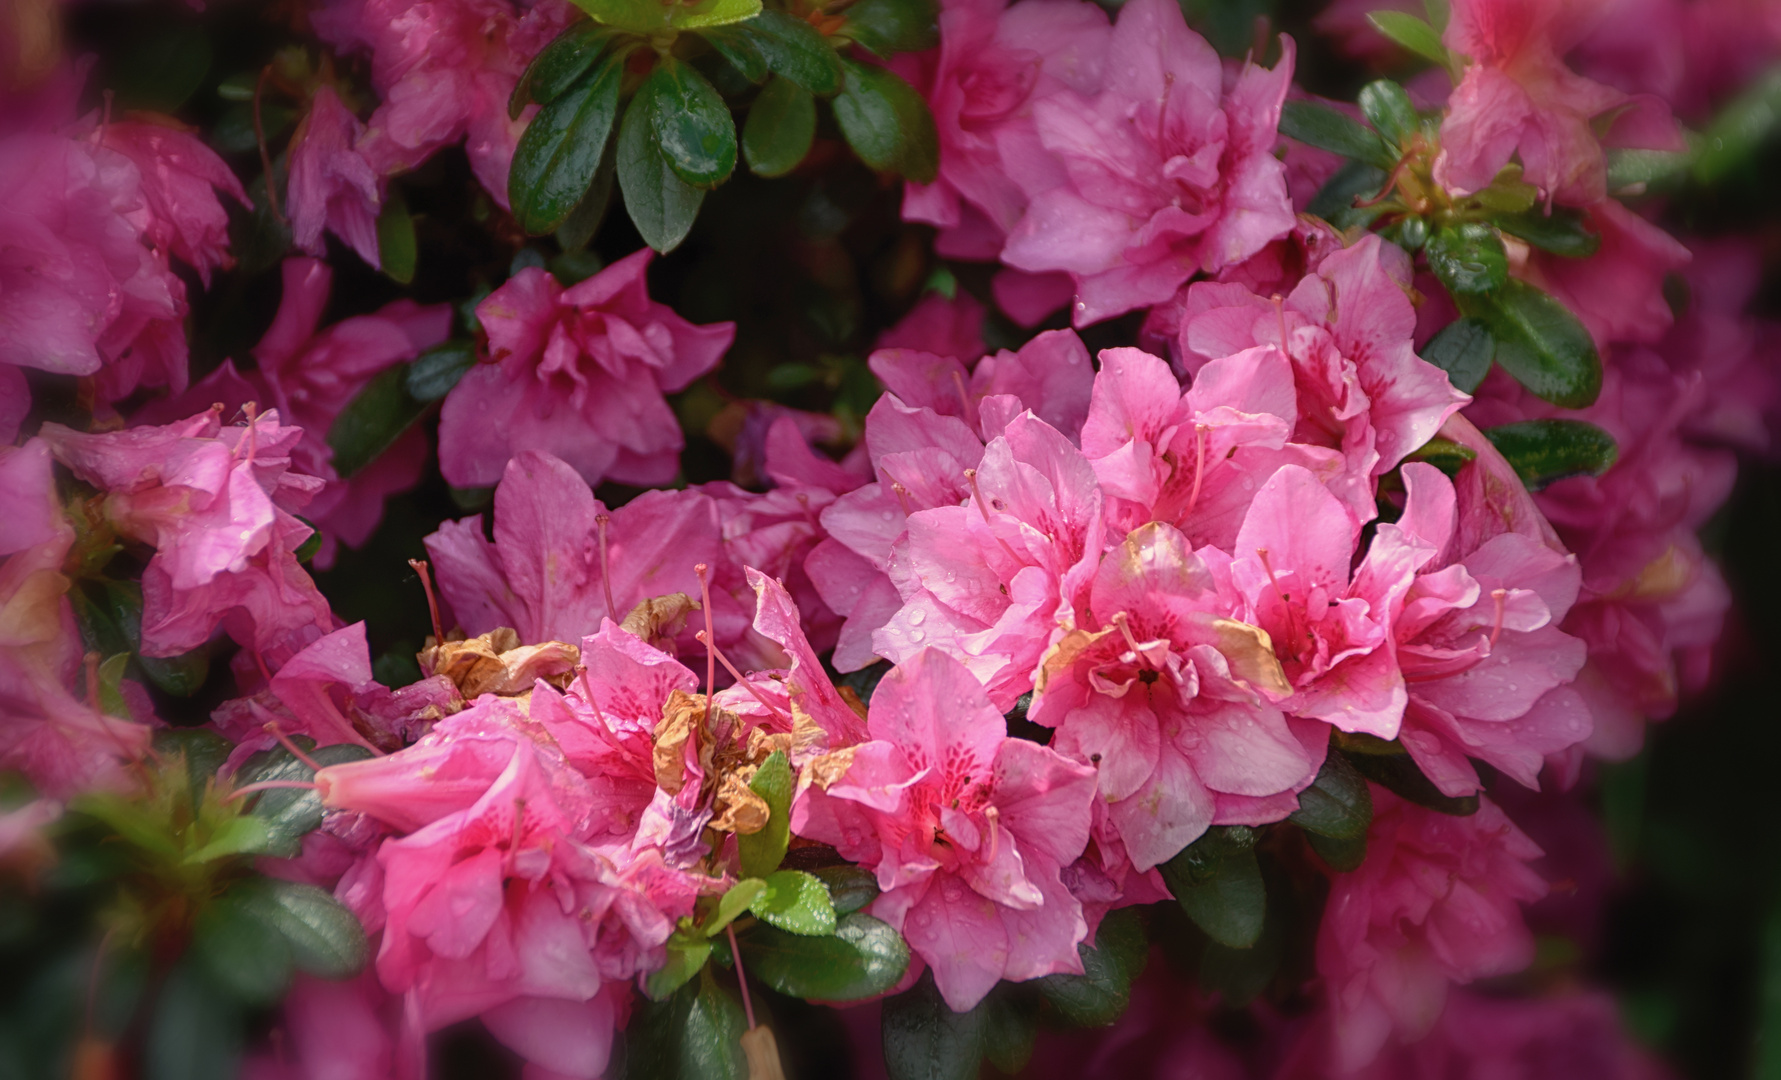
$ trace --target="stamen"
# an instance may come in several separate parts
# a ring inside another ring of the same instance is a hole
[[[288,780],[265,780],[243,786],[222,797],[221,801],[227,803],[267,790],[319,790],[318,785],[312,781]]]
[[[960,372],[955,368],[951,373],[951,378],[963,409],[963,415],[968,418],[971,411],[971,403]]]
[[[725,928],[730,945],[745,1009],[745,1015],[749,1029],[753,1030],[757,1027],[746,975],[732,923]]]
[[[764,697],[760,692],[733,664],[717,647],[705,630],[695,634],[695,638],[705,645],[710,655],[715,657],[740,685],[777,719],[788,724],[792,722],[791,718]]]
[[[1202,481],[1206,465],[1206,436],[1207,428],[1203,425],[1195,424],[1196,462],[1194,478],[1189,500],[1182,517],[1192,514],[1202,489]]]
[[[700,585],[702,609],[704,614],[705,628],[701,639],[706,646],[708,657],[704,717],[701,725],[708,732],[714,689],[717,654],[714,643],[715,637],[711,606],[707,563],[697,563],[694,569]]]
[[[1292,639],[1294,651],[1298,649],[1300,632],[1295,610],[1290,603],[1290,595],[1282,589],[1273,570],[1267,549],[1257,549],[1256,553],[1279,600],[1286,613],[1288,623],[1289,635]]]
[[[1132,652],[1140,658],[1144,657],[1139,645],[1129,626],[1129,619],[1126,612],[1120,611],[1111,616],[1110,620],[1119,630]]]
[[[439,607],[430,576],[429,565],[425,560],[409,559],[408,563],[419,576],[428,606],[436,643],[443,644],[446,638],[442,627]]]
[[[908,495],[907,489],[898,482],[892,481],[892,491],[897,497],[905,516],[909,516],[914,513]]]
[[[986,524],[990,525],[991,521],[988,510],[988,503],[983,497],[977,482],[977,470],[973,468],[968,468],[964,472],[973,498]]]
[[[608,616],[614,622],[621,622],[622,616],[617,612],[612,591],[608,539],[608,525],[611,518],[607,513],[596,514],[599,557],[602,585]]]
[[[307,754],[284,733],[276,720],[268,720],[263,725],[263,729],[274,737],[295,758],[315,771],[319,772],[323,767]],[[261,708],[256,704],[250,703],[250,707],[256,709]]]
[[[1504,626],[1506,611],[1506,598],[1507,590],[1500,588],[1492,590],[1492,596],[1494,604],[1494,624],[1489,639],[1489,648],[1494,651]]]

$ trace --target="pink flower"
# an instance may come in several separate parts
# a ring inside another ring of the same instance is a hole
[[[1178,6],[1162,0],[1134,0],[1122,10],[1107,47],[1113,62],[1094,97],[1064,89],[1032,106],[1040,141],[1061,164],[1068,181],[1036,193],[1002,254],[1003,261],[1024,271],[1067,271],[1078,284],[1074,323],[1080,326],[1165,300],[1191,275],[1244,260],[1294,226],[1281,163],[1272,155],[1280,109],[1292,71],[1294,51],[1290,39],[1282,38],[1284,56],[1272,71],[1247,65],[1226,94],[1220,62],[1208,43],[1187,29]]]
[[[1452,387],[1444,372],[1415,356],[1412,340],[1417,317],[1406,293],[1411,279],[1408,259],[1401,249],[1369,235],[1351,247],[1328,255],[1282,302],[1266,300],[1235,284],[1199,283],[1189,288],[1180,330],[1180,349],[1190,372],[1197,372],[1206,361],[1265,344],[1281,350],[1292,363],[1300,416],[1292,432],[1293,441],[1340,450],[1347,462],[1346,474],[1330,486],[1363,522],[1374,516],[1373,481],[1432,438],[1443,422],[1469,399]]]
[[[1004,711],[1033,686],[1039,661],[1061,621],[1084,598],[1100,559],[1103,527],[1101,494],[1089,463],[1062,433],[1024,411],[990,442],[967,485],[970,494],[963,504],[943,505],[909,515],[906,533],[893,543],[887,570],[903,604],[872,637],[876,653],[897,664],[932,646],[962,661],[985,686],[992,701]]]
[[[610,514],[568,464],[545,453],[524,450],[509,462],[495,496],[493,544],[484,537],[481,517],[448,522],[425,540],[442,591],[463,630],[474,636],[502,626],[516,629],[524,643],[573,642],[598,631],[604,617],[620,623],[640,601],[679,592],[697,598],[700,590],[693,566],[718,563],[720,538],[716,507],[709,497],[690,491],[650,491]]]
[[[1393,1036],[1408,1042],[1426,1033],[1440,1016],[1448,984],[1519,971],[1533,959],[1533,939],[1522,920],[1519,905],[1545,895],[1546,883],[1526,864],[1542,853],[1494,804],[1485,799],[1471,817],[1449,816],[1411,804],[1371,784],[1374,812],[1364,864],[1352,873],[1335,875],[1317,938],[1317,970],[1325,981],[1332,1015],[1336,1072],[1352,1072],[1367,1066]]]
[[[1028,191],[1065,182],[1063,170],[1041,144],[1033,119],[1034,103],[1067,88],[1087,97],[1099,89],[1109,32],[1105,14],[1093,6],[1060,0],[1004,6],[1001,0],[971,0],[946,6],[939,18],[941,44],[931,75],[914,79],[927,97],[940,132],[940,174],[932,185],[909,184],[902,209],[906,220],[924,221],[942,228],[935,249],[955,258],[994,259],[1026,208]]]
[[[228,253],[228,217],[217,192],[231,196],[243,207],[250,205],[246,192],[226,163],[193,134],[157,117],[149,121],[126,121],[106,123],[101,130],[102,145],[129,158],[138,167],[146,221],[144,237],[153,247],[167,252],[196,269],[207,288],[213,269],[229,269],[234,261]]]
[[[329,295],[332,271],[317,259],[289,259],[283,266],[284,294],[277,317],[254,351],[262,381],[280,413],[305,430],[292,458],[302,470],[329,482],[311,503],[305,516],[323,532],[323,547],[316,558],[323,569],[330,565],[339,542],[355,548],[368,540],[381,519],[384,499],[418,483],[428,455],[427,437],[419,428],[412,429],[363,470],[345,479],[336,474],[327,435],[337,417],[374,376],[444,340],[450,332],[451,310],[446,304],[423,307],[405,299],[393,302],[374,314],[350,318],[320,330],[318,325]]]
[[[525,450],[547,451],[570,463],[592,485],[608,478],[637,485],[664,485],[674,477],[683,440],[678,422],[661,395],[681,390],[715,366],[734,337],[734,324],[693,325],[647,295],[645,271],[653,254],[645,248],[566,291],[543,269],[525,268],[480,304],[477,313],[489,336],[490,361],[469,371],[446,398],[440,424],[441,468],[448,481],[463,488],[495,484],[507,460]]]
[[[245,1080],[388,1080],[393,1074],[397,1025],[392,999],[378,984],[374,974],[369,972],[348,981],[323,980],[299,973],[283,1003],[280,1030],[289,1040],[281,1040],[275,1054],[256,1055],[243,1066]]]
[[[1664,293],[1666,277],[1688,265],[1691,252],[1674,238],[1613,199],[1605,199],[1586,210],[1586,225],[1601,236],[1600,250],[1586,259],[1569,258],[1531,249],[1515,274],[1553,295],[1586,325],[1600,349],[1622,342],[1650,343],[1660,339],[1673,323],[1673,313]]]
[[[1171,858],[1215,823],[1259,824],[1282,819],[1297,808],[1296,792],[1311,784],[1322,762],[1329,731],[1322,723],[1289,722],[1274,703],[1292,693],[1266,633],[1233,618],[1242,603],[1230,586],[1225,556],[1213,549],[1196,555],[1182,534],[1165,523],[1139,527],[1101,561],[1092,586],[1083,627],[1070,631],[1046,657],[1030,719],[1058,730],[1052,746],[1064,755],[1096,767],[1100,809],[1137,870],[1147,870]]]
[[[897,323],[880,334],[875,344],[876,349],[910,349],[958,359],[967,362],[983,355],[982,327],[985,314],[984,308],[967,291],[959,290],[952,300],[937,292],[927,294]]]
[[[923,650],[885,676],[875,694],[868,729],[874,740],[841,752],[834,762],[846,770],[826,786],[806,780],[793,809],[793,831],[835,845],[844,857],[874,870],[882,891],[870,911],[902,931],[912,949],[932,968],[939,991],[954,1011],[969,1011],[1001,979],[1017,981],[1082,969],[1077,947],[1088,933],[1079,905],[1062,884],[1060,873],[1087,845],[1094,772],[1036,744],[1006,737],[1005,721],[964,666],[934,650]]]
[[[143,653],[150,656],[172,656],[203,644],[220,623],[240,645],[262,652],[282,643],[286,635],[313,628],[325,633],[334,628],[330,608],[294,555],[312,531],[294,516],[323,485],[319,479],[294,470],[290,456],[304,432],[282,424],[275,409],[250,417],[246,424],[223,426],[218,407],[176,423],[104,434],[83,434],[57,424],[45,424],[42,435],[54,454],[80,478],[104,491],[103,514],[121,535],[156,548],[144,574]]]
[[[1586,27],[1582,6],[1531,0],[1457,0],[1443,39],[1448,48],[1472,61],[1449,100],[1435,172],[1436,181],[1459,195],[1486,188],[1512,157],[1519,157],[1525,179],[1540,189],[1545,199],[1571,205],[1596,204],[1606,197],[1603,143],[1590,125],[1599,118],[1613,114],[1610,138],[1615,145],[1679,151],[1684,146],[1666,107],[1655,98],[1631,96],[1573,73],[1561,58]]]
[[[382,268],[376,221],[382,210],[382,179],[357,146],[365,130],[329,85],[317,89],[309,111],[290,141],[287,207],[295,245],[312,255],[325,255],[324,228],[357,252],[368,265]]]

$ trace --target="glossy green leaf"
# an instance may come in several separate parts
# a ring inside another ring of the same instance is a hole
[[[88,649],[109,655],[126,652],[135,654],[135,664],[143,676],[161,690],[176,697],[190,697],[202,688],[208,677],[209,653],[204,646],[173,657],[145,657],[140,655],[140,626],[143,604],[141,588],[137,582],[104,580],[83,583],[68,593],[83,640]]]
[[[230,892],[207,904],[193,924],[192,955],[215,983],[251,1005],[271,1005],[281,999],[290,986],[294,963],[289,945],[281,934],[272,933],[236,893]]]
[[[748,974],[783,994],[814,1000],[839,1001],[861,1000],[884,992],[901,980],[909,962],[908,947],[899,934],[887,924],[859,911],[840,918],[833,937],[810,937],[788,933],[759,922],[738,937]]]
[[[810,936],[826,936],[835,932],[836,914],[824,884],[811,874],[797,870],[779,870],[766,877],[767,890],[751,904],[750,910],[767,923],[788,932]]]
[[[1365,780],[1341,754],[1330,753],[1310,787],[1299,793],[1299,808],[1286,820],[1310,833],[1338,839],[1364,837],[1372,818],[1372,802]]]
[[[1607,183],[1610,191],[1620,191],[1640,185],[1659,184],[1687,174],[1699,156],[1698,148],[1691,146],[1688,150],[1674,151],[1613,148],[1605,150],[1607,162]]]
[[[369,955],[365,932],[355,917],[326,891],[311,885],[269,878],[254,878],[236,885],[232,891],[247,912],[269,931],[279,934],[288,944],[297,969],[322,978],[337,979],[350,977],[362,969]]]
[[[812,872],[827,888],[834,908],[838,915],[846,915],[864,908],[872,902],[880,893],[875,876],[871,872],[857,866],[840,865],[818,869]]]
[[[271,854],[275,848],[270,831],[265,821],[250,814],[226,819],[221,827],[209,837],[204,844],[186,855],[183,860],[184,865],[195,866],[225,858],[245,854]]]
[[[1538,397],[1566,408],[1583,408],[1594,402],[1601,388],[1601,362],[1592,337],[1580,321],[1559,301],[1521,280],[1512,278],[1497,293],[1476,297],[1457,297],[1462,313],[1483,323],[1495,341],[1494,361]]]
[[[649,974],[645,982],[645,991],[652,1000],[665,1000],[704,968],[712,951],[711,941],[701,932],[684,933],[677,931],[666,942],[666,961],[663,967]]]
[[[1000,1072],[1009,1076],[1017,1076],[1025,1070],[1033,1054],[1038,1028],[1040,998],[1013,984],[1003,982],[993,989],[977,1009],[981,1014],[981,1045],[984,1058]]]
[[[604,55],[592,73],[541,109],[529,124],[515,150],[509,175],[508,192],[515,219],[529,234],[539,235],[557,230],[586,195],[604,156],[618,105],[618,97],[628,51],[623,49]]]
[[[1036,980],[1035,985],[1068,1023],[1077,1026],[1104,1026],[1112,1024],[1123,1014],[1130,1001],[1131,984],[1144,969],[1148,946],[1142,922],[1135,910],[1128,908],[1109,913],[1099,926],[1093,947],[1085,942],[1078,946],[1084,969],[1084,975],[1054,974]]]
[[[766,803],[769,811],[769,819],[765,827],[753,834],[738,835],[737,842],[742,871],[745,876],[763,878],[775,872],[783,859],[789,844],[789,818],[794,785],[794,780],[785,753],[774,750],[762,764],[750,782],[750,789]]]
[[[509,100],[509,117],[517,120],[528,104],[547,104],[555,100],[577,83],[613,42],[618,30],[590,21],[578,21],[563,31],[532,60],[516,84]]]
[[[1477,319],[1461,318],[1446,326],[1425,345],[1421,352],[1423,359],[1446,372],[1455,388],[1469,394],[1475,391],[1488,373],[1495,353],[1495,342],[1488,328]]]
[[[754,18],[763,11],[761,0],[696,0],[691,3],[678,3],[667,5],[670,12],[669,22],[675,29],[689,30],[730,25]]]
[[[1394,81],[1383,79],[1368,84],[1360,92],[1358,102],[1363,114],[1378,133],[1392,146],[1403,147],[1420,128],[1420,118],[1404,87]]]
[[[750,1073],[739,1040],[748,1028],[742,1008],[732,996],[707,975],[688,1009],[682,1030],[680,1053],[680,1073],[687,1080],[744,1080]]]
[[[332,451],[332,466],[343,479],[352,477],[376,460],[398,440],[422,416],[426,406],[409,395],[406,388],[407,364],[400,364],[384,370],[369,381],[335,418],[327,433],[327,442]]]
[[[647,35],[667,29],[671,5],[661,3],[660,0],[573,0],[576,6],[588,14],[596,23],[641,35]]]
[[[412,282],[416,268],[418,253],[414,224],[406,203],[400,192],[392,188],[376,222],[381,270],[400,285]]]
[[[1476,458],[1476,451],[1469,447],[1437,436],[1405,458],[1405,462],[1419,462],[1433,465],[1451,478],[1456,476],[1463,467]]]
[[[302,838],[321,824],[325,812],[316,791],[292,788],[267,790],[247,797],[250,813],[265,823],[268,831],[268,852],[279,857],[294,857],[300,853]],[[236,775],[237,787],[264,781],[285,781],[306,782],[314,779],[314,770],[281,746],[249,757]],[[324,766],[366,759],[372,755],[369,749],[349,743],[317,748],[306,738],[300,736],[295,739],[311,758]]]
[[[1554,206],[1549,214],[1543,207],[1536,207],[1518,214],[1499,215],[1494,220],[1503,232],[1513,235],[1535,247],[1569,258],[1583,258],[1595,254],[1600,246],[1600,236],[1587,230],[1585,216],[1575,209]]]
[[[1266,905],[1266,892],[1254,852],[1255,833],[1246,827],[1213,828],[1197,842],[1160,867],[1164,880],[1189,917],[1215,941],[1233,948],[1247,948],[1254,944],[1261,931]]]
[[[1600,475],[1614,464],[1619,449],[1612,435],[1595,425],[1580,420],[1546,419],[1513,423],[1486,429],[1484,433],[1531,490],[1538,490],[1557,480],[1579,475]]]
[[[142,1080],[234,1080],[238,1073],[243,1039],[241,1008],[228,990],[214,982],[195,960],[187,959],[175,965],[153,998],[142,1062]]]
[[[734,169],[737,153],[736,131],[733,120],[721,96],[706,78],[693,67],[666,56],[638,91],[640,97],[648,96],[652,103],[652,125],[659,151],[675,174],[688,184],[709,189],[722,183]]]
[[[1212,880],[1221,870],[1225,858],[1246,852],[1253,847],[1257,839],[1255,830],[1246,826],[1214,826],[1160,868],[1166,881],[1173,880],[1188,886],[1203,884]]]
[[[1508,277],[1508,261],[1504,246],[1495,229],[1486,224],[1470,222],[1440,227],[1428,238],[1424,249],[1430,268],[1450,293],[1456,296],[1488,293],[1501,287]]]
[[[1343,164],[1320,189],[1307,208],[1307,212],[1324,219],[1340,230],[1367,226],[1382,212],[1374,207],[1360,207],[1355,203],[1370,199],[1381,191],[1388,178],[1386,171],[1368,162],[1351,160]]]
[[[662,254],[677,247],[690,231],[705,192],[686,183],[676,175],[658,149],[653,132],[652,97],[640,92],[626,109],[617,142],[617,176],[629,215],[647,244]]]
[[[834,114],[849,144],[864,163],[879,171],[894,171],[913,181],[925,183],[933,181],[938,168],[938,138],[933,118],[921,96],[901,78],[885,69],[845,60],[843,90],[833,101]]]
[[[768,10],[742,27],[773,72],[819,97],[833,96],[842,89],[843,74],[840,57],[819,32],[807,22],[778,11]]]
[[[883,1002],[881,1028],[885,1068],[890,1080],[976,1080],[983,1051],[985,1010],[980,1007],[965,1013],[953,1013],[940,994],[930,973],[925,973],[913,988]]]
[[[727,890],[719,900],[709,919],[700,928],[707,936],[715,936],[739,916],[748,911],[753,904],[767,893],[769,888],[765,880],[757,878],[746,878]]]
[[[1388,38],[1412,52],[1444,67],[1449,66],[1451,59],[1441,40],[1441,35],[1433,26],[1409,13],[1385,10],[1368,13],[1367,19]]]
[[[477,358],[476,347],[471,341],[453,340],[441,343],[425,351],[408,366],[404,385],[409,396],[418,402],[425,403],[442,400],[465,374],[475,365]]]
[[[1279,126],[1280,133],[1303,143],[1387,170],[1395,167],[1399,154],[1384,142],[1379,135],[1345,115],[1332,109],[1306,101],[1288,101],[1284,105]]]
[[[604,265],[586,249],[608,212],[616,182],[616,156],[608,153],[602,160],[591,185],[580,201],[554,234],[563,254],[551,263],[550,270],[565,287],[586,279]],[[579,268],[572,272],[571,265]]]
[[[742,153],[751,170],[759,176],[776,177],[788,173],[805,159],[813,143],[817,120],[814,97],[807,91],[786,79],[777,76],[768,81],[749,108],[742,135]]]
[[[921,51],[938,46],[937,6],[930,0],[859,0],[845,9],[845,21],[841,33],[883,59],[896,53]]]
[[[1771,71],[1722,109],[1702,135],[1700,153],[1693,167],[1694,177],[1702,183],[1712,183],[1749,159],[1756,147],[1771,136],[1781,119],[1781,67]]]
[[[1358,868],[1364,861],[1367,849],[1366,835],[1347,839],[1339,839],[1308,833],[1306,839],[1312,848],[1331,868],[1341,872],[1350,872]]]
[[[724,60],[750,83],[760,84],[772,73],[766,58],[757,43],[757,36],[749,32],[746,24],[702,30],[700,35]]]
[[[1356,752],[1351,749],[1346,751],[1349,760],[1363,776],[1411,802],[1444,813],[1456,816],[1468,816],[1476,812],[1480,804],[1477,794],[1460,797],[1446,796],[1419,770],[1414,761],[1397,743],[1382,743],[1387,752]]]
[[[1266,915],[1262,932],[1255,944],[1247,948],[1233,948],[1215,941],[1208,942],[1200,957],[1198,980],[1201,991],[1218,993],[1227,1007],[1242,1008],[1259,996],[1272,980],[1284,957],[1286,933],[1279,910],[1270,910]]]

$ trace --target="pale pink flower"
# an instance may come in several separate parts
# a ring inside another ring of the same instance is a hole
[[[1163,0],[1135,0],[1123,7],[1106,49],[1115,58],[1094,96],[1063,89],[1032,106],[1040,142],[1061,164],[1068,181],[1035,193],[1002,254],[1003,262],[1029,272],[1064,271],[1077,281],[1074,323],[1081,326],[1165,300],[1191,275],[1242,261],[1294,226],[1281,163],[1272,155],[1279,115],[1293,67],[1293,44],[1283,37],[1283,56],[1272,71],[1247,64],[1226,92],[1221,62],[1208,43],[1187,29],[1178,5]]]
[[[885,676],[874,695],[868,729],[873,740],[843,752],[846,771],[826,787],[806,782],[793,808],[793,832],[832,844],[848,859],[873,870],[883,891],[870,910],[899,929],[930,969],[947,1004],[956,1011],[970,1010],[999,980],[1022,981],[1053,973],[1082,971],[1077,946],[1088,934],[1080,905],[1063,886],[1059,872],[1087,846],[1094,773],[1035,743],[1006,737],[1006,723],[965,667],[936,650],[923,650]]]
[[[143,575],[144,605],[141,645],[146,656],[172,656],[203,644],[220,624],[239,644],[261,652],[280,644],[288,634],[314,627],[324,633],[335,628],[330,608],[294,555],[313,531],[294,516],[322,486],[322,480],[295,470],[290,456],[304,432],[281,423],[276,409],[252,416],[243,424],[222,424],[220,407],[172,424],[103,434],[83,434],[57,424],[45,424],[42,435],[59,461],[105,494],[101,511],[120,534],[156,549]]]
[[[1288,720],[1275,703],[1292,693],[1265,632],[1236,620],[1243,603],[1229,582],[1227,557],[1212,548],[1198,555],[1179,531],[1161,522],[1141,526],[1103,558],[1095,575],[1083,625],[1065,636],[1046,658],[1030,720],[1056,729],[1054,749],[1097,770],[1099,809],[1137,870],[1147,870],[1171,858],[1216,823],[1260,824],[1281,819],[1297,809],[1296,793],[1310,784],[1322,763],[1329,731],[1322,723]]]
[[[684,442],[679,423],[662,395],[682,390],[716,365],[734,337],[734,323],[696,326],[648,296],[644,272],[654,254],[645,248],[566,290],[543,269],[525,268],[483,301],[477,310],[489,340],[489,361],[468,371],[444,401],[439,433],[441,469],[448,481],[459,487],[492,486],[510,458],[525,450],[545,451],[566,460],[592,485],[606,478],[638,485],[662,485],[674,479]]]
[[[1351,1073],[1367,1066],[1390,1040],[1411,1041],[1427,1033],[1441,1015],[1448,985],[1518,971],[1533,960],[1534,942],[1523,921],[1519,905],[1543,897],[1547,884],[1526,864],[1542,853],[1490,800],[1469,817],[1450,816],[1406,802],[1377,785],[1371,785],[1374,811],[1364,864],[1354,872],[1335,875],[1317,938],[1317,968],[1326,985],[1333,1029],[1335,1073]]]
[[[228,252],[228,217],[217,193],[228,194],[244,207],[251,205],[245,191],[226,163],[194,134],[175,126],[171,120],[153,119],[109,122],[101,128],[101,144],[129,158],[137,166],[146,221],[142,232],[148,243],[195,268],[207,288],[213,269],[229,269],[235,262]]]
[[[298,126],[290,142],[286,205],[296,246],[313,255],[325,255],[324,228],[335,235],[372,267],[382,267],[376,221],[382,210],[382,179],[356,146],[365,129],[329,85],[317,89],[309,112]]]

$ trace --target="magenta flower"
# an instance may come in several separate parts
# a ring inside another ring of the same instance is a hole
[[[357,147],[365,129],[329,85],[317,89],[308,114],[299,125],[290,142],[286,207],[296,245],[311,255],[325,255],[324,229],[333,233],[371,266],[382,268],[376,221],[382,210],[382,179]]]
[[[440,425],[440,461],[445,478],[458,487],[492,486],[509,459],[525,450],[545,451],[566,460],[592,485],[608,479],[639,485],[666,485],[677,472],[683,441],[679,423],[661,395],[681,390],[715,366],[734,337],[734,324],[694,325],[648,297],[644,273],[653,254],[645,248],[567,290],[542,269],[525,268],[480,304],[477,314],[488,334],[490,361],[468,372],[445,400]]]
[[[330,608],[294,555],[313,531],[294,516],[321,488],[322,480],[295,470],[291,456],[304,432],[281,423],[276,409],[251,416],[245,424],[222,425],[219,407],[173,424],[102,434],[83,434],[57,424],[45,424],[42,435],[59,462],[105,493],[102,512],[119,534],[156,549],[144,573],[143,653],[150,656],[172,656],[203,644],[220,624],[242,646],[262,653],[284,643],[288,634],[335,629]]]
[[[1558,299],[1587,326],[1600,349],[1621,342],[1651,343],[1660,339],[1675,321],[1664,291],[1666,278],[1686,267],[1691,257],[1689,250],[1668,234],[1613,199],[1605,199],[1586,210],[1587,225],[1601,236],[1600,250],[1586,259],[1567,258],[1531,249],[1515,273]]]
[[[897,323],[879,335],[875,343],[875,349],[910,349],[969,361],[985,354],[982,333],[985,310],[968,292],[959,289],[951,300],[937,292],[928,293]]]
[[[245,190],[226,164],[195,135],[173,125],[173,121],[128,121],[107,123],[101,130],[102,145],[127,157],[138,169],[144,206],[148,220],[143,233],[148,243],[193,267],[208,288],[212,269],[229,269],[235,262],[228,252],[228,215],[218,197],[219,192],[233,197],[242,207],[250,206]]]
[[[1411,804],[1375,785],[1371,787],[1374,811],[1364,864],[1352,873],[1335,875],[1317,938],[1317,968],[1325,983],[1331,1010],[1336,1071],[1352,1072],[1368,1065],[1393,1036],[1406,1042],[1424,1035],[1441,1015],[1448,984],[1519,971],[1532,961],[1534,945],[1518,906],[1544,896],[1547,884],[1526,864],[1543,853],[1492,803],[1487,800],[1469,817],[1451,816]]]
[[[1262,823],[1279,820],[1297,808],[1296,792],[1310,785],[1322,763],[1329,731],[1322,723],[1287,720],[1275,703],[1292,693],[1266,633],[1234,618],[1242,603],[1231,587],[1223,555],[1213,549],[1197,555],[1179,531],[1159,521],[1138,528],[1100,562],[1086,608],[1087,624],[1068,633],[1046,657],[1030,719],[1055,728],[1054,749],[1097,770],[1100,809],[1137,870],[1148,870],[1178,853],[1214,823]]]
[[[1193,274],[1240,262],[1294,227],[1281,162],[1272,155],[1279,115],[1294,64],[1291,39],[1282,38],[1283,57],[1272,71],[1246,64],[1227,94],[1218,56],[1205,41],[1187,29],[1179,7],[1161,0],[1134,0],[1122,9],[1106,50],[1119,60],[1108,66],[1100,91],[1092,96],[1064,89],[1032,105],[1039,140],[1061,165],[1068,181],[1035,193],[1002,254],[1003,262],[1029,272],[1064,271],[1076,280],[1075,324],[1081,326],[1166,300]]]
[[[1265,344],[1282,350],[1291,361],[1300,415],[1291,435],[1294,442],[1340,450],[1347,463],[1346,474],[1330,486],[1363,522],[1374,516],[1373,481],[1432,438],[1443,422],[1469,399],[1453,388],[1444,372],[1416,356],[1412,340],[1417,318],[1406,292],[1411,278],[1408,257],[1396,246],[1369,235],[1351,247],[1329,254],[1282,302],[1264,299],[1235,284],[1203,283],[1189,287],[1178,341],[1190,373],[1197,373],[1206,361]]]
[[[568,464],[543,452],[523,451],[508,463],[494,499],[494,542],[485,539],[481,517],[448,522],[424,540],[444,595],[464,632],[476,635],[504,626],[515,629],[524,643],[575,642],[598,631],[604,617],[620,623],[640,601],[679,592],[695,598],[701,593],[694,568],[697,563],[717,564],[722,539],[715,505],[709,497],[691,491],[651,490],[610,513]],[[697,628],[688,628],[683,639],[694,650],[691,635]]]
[[[936,650],[922,650],[884,677],[875,694],[867,729],[874,740],[842,751],[832,759],[839,775],[830,783],[806,781],[792,812],[794,832],[835,845],[844,857],[874,870],[882,891],[871,912],[902,931],[912,949],[932,969],[941,994],[954,1011],[968,1011],[1002,978],[1013,982],[1082,969],[1077,947],[1088,933],[1080,905],[1064,886],[1059,874],[1087,845],[1095,773],[1037,744],[1006,737],[1005,721],[964,666]]]
[[[1075,441],[1088,414],[1095,374],[1086,349],[1073,330],[1041,332],[1017,351],[1001,350],[992,356],[958,358],[911,349],[881,348],[870,356],[868,364],[887,390],[908,406],[933,410],[937,415],[957,417],[986,439],[995,437],[1024,407]]]

